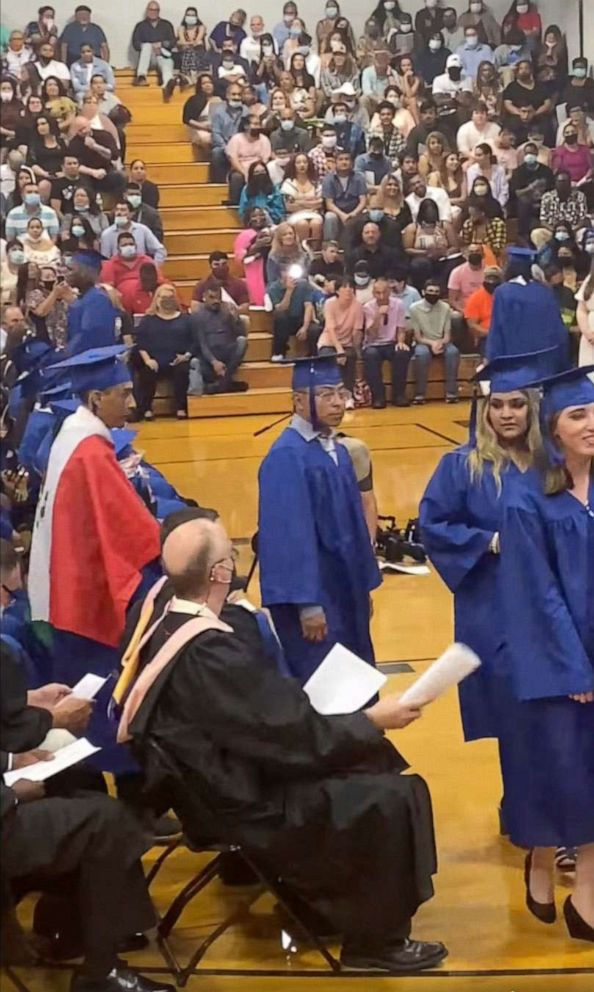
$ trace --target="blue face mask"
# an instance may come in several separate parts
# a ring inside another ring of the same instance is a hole
[[[280,126],[283,131],[290,131],[292,130],[294,126],[294,122],[291,120],[283,120],[280,122]]]
[[[583,67],[575,67],[573,71],[574,76],[579,79],[585,78],[587,74],[587,69]]]
[[[383,219],[384,215],[384,211],[381,209],[375,209],[373,208],[369,210],[369,217],[372,222],[379,223]]]
[[[563,231],[557,231],[554,236],[557,241],[561,242],[565,242],[570,240],[570,236],[567,232]]]
[[[39,206],[41,201],[39,193],[27,193],[24,198],[25,204],[28,206],[35,207]]]

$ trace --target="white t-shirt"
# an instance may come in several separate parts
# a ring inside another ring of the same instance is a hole
[[[500,126],[493,122],[488,122],[483,131],[479,131],[473,121],[469,121],[461,126],[458,130],[457,135],[457,146],[460,154],[466,157],[470,157],[478,144],[487,143],[495,151],[495,142],[501,130]]]
[[[473,83],[471,78],[464,78],[464,76],[458,81],[451,80],[447,72],[443,74],[436,76],[433,81],[432,88],[433,95],[444,95],[455,96],[461,92],[473,92]]]
[[[438,187],[427,186],[426,193],[424,199],[431,199],[436,203],[439,213],[439,220],[445,222],[452,222],[452,205],[449,197],[446,191]],[[411,211],[413,221],[416,221],[422,199],[412,192],[406,197],[406,201]]]
[[[44,81],[49,77],[54,76],[70,85],[70,71],[65,63],[57,60],[51,60],[46,66],[42,66],[40,62],[35,62],[35,67],[41,80]]]

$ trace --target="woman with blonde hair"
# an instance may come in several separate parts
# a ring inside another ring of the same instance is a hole
[[[390,174],[383,179],[374,202],[374,207],[381,212],[381,218],[375,218],[382,221],[382,240],[388,248],[402,249],[402,231],[413,222],[410,209],[405,199],[400,181],[396,174]]]
[[[422,153],[419,158],[419,173],[426,179],[429,173],[437,172],[441,172],[448,146],[447,140],[444,134],[438,131],[433,131],[428,134],[426,141],[426,151]]]
[[[308,257],[300,244],[295,228],[288,222],[281,222],[274,231],[272,242],[266,265],[266,280],[268,285],[282,278],[289,266],[298,266],[302,269],[305,276],[308,269]]]
[[[444,189],[450,198],[454,223],[460,220],[463,208],[468,196],[467,179],[458,152],[450,151],[445,155],[441,164],[441,168],[429,173],[426,184]]]
[[[501,730],[498,666],[503,641],[497,603],[500,563],[499,551],[506,492],[511,482],[531,473],[541,450],[537,390],[524,390],[523,385],[549,370],[550,353],[545,351],[532,354],[495,359],[478,375],[490,388],[489,395],[475,400],[468,443],[443,456],[427,487],[420,506],[420,521],[424,545],[434,566],[454,596],[455,638],[471,647],[481,658],[482,666],[458,688],[465,741],[487,738],[500,738]]]
[[[192,332],[189,314],[182,312],[177,298],[175,286],[169,283],[164,283],[155,290],[152,302],[138,326],[136,336],[136,346],[140,360],[135,378],[135,393],[138,419],[153,420],[152,406],[158,377],[172,379],[177,419],[187,418],[187,395],[189,375],[189,363],[193,353]]]

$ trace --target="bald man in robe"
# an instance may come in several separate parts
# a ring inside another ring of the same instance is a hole
[[[411,920],[419,906],[433,895],[432,879],[436,866],[430,796],[422,778],[400,774],[409,766],[385,736],[385,731],[404,727],[421,715],[390,695],[366,711],[344,716],[324,717],[315,711],[296,680],[281,677],[273,664],[252,654],[249,647],[220,616],[234,571],[231,543],[221,523],[194,519],[173,529],[163,545],[163,563],[175,594],[168,609],[142,651],[140,671],[124,705],[119,740],[131,740],[151,782],[163,769],[159,755],[165,755],[171,802],[189,837],[203,835],[207,823],[221,840],[238,844],[282,880],[304,911],[342,937],[342,961],[345,966],[401,974],[437,966],[448,953],[441,943],[411,940]],[[180,648],[171,647],[169,660],[164,664],[166,642],[190,623],[201,630]]]

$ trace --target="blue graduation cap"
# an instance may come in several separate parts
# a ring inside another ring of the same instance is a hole
[[[505,393],[528,388],[528,384],[533,383],[535,379],[552,375],[557,366],[558,348],[554,346],[549,348],[523,354],[502,356],[493,359],[475,375],[474,380],[480,383],[489,383],[491,393]]]
[[[320,386],[338,386],[342,384],[342,377],[335,355],[296,359],[293,363],[292,390],[297,391],[308,390]]]
[[[69,382],[62,382],[54,386],[43,388],[39,396],[39,401],[45,404],[50,404],[55,401],[70,398],[72,395],[72,389]]]
[[[537,249],[533,247],[521,247],[523,246],[509,245],[506,250],[508,258],[519,261],[532,262],[536,260],[538,253]]]
[[[508,280],[522,276],[528,281],[532,278],[532,266],[536,263],[538,256],[538,250],[532,247],[523,247],[512,245],[507,247],[507,266],[506,275]]]
[[[50,367],[50,370],[66,369],[74,393],[79,394],[92,390],[106,390],[119,384],[131,382],[131,372],[129,367],[123,359],[128,350],[126,346],[118,345],[87,350],[69,358]]]
[[[555,414],[559,413],[568,407],[588,405],[594,403],[594,364],[591,365],[573,368],[547,378],[540,382],[543,392],[542,411],[547,420]]]
[[[118,459],[127,446],[131,445],[136,437],[138,432],[127,428],[112,428],[111,433],[116,455]]]

